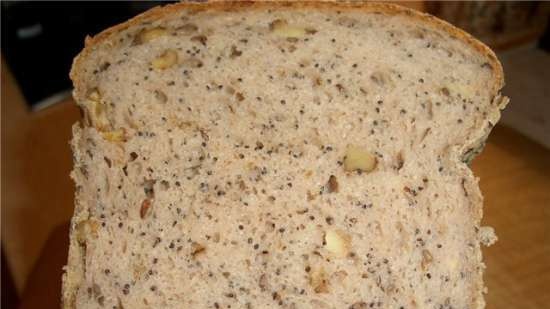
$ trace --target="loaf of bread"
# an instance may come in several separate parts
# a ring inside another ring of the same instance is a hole
[[[71,230],[69,258],[63,282],[63,308],[180,308],[339,308],[395,308],[479,309],[484,307],[481,244],[489,245],[496,239],[490,227],[481,227],[482,197],[476,179],[466,164],[478,153],[508,100],[499,93],[503,85],[502,68],[492,51],[471,36],[432,16],[389,4],[308,2],[304,3],[215,2],[211,3],[183,3],[156,8],[87,40],[85,49],[76,58],[71,72],[75,100],[83,111],[83,122],[74,126],[72,145],[74,153],[75,209]]]

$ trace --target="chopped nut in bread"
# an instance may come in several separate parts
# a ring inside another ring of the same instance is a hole
[[[377,164],[377,160],[375,156],[371,153],[363,148],[355,146],[348,146],[345,156],[344,161],[344,170],[349,172],[354,171],[370,172],[374,170]]]
[[[178,55],[176,51],[172,49],[167,49],[169,50],[166,50],[160,55],[151,62],[151,66],[156,69],[159,70],[164,70],[169,68],[176,64],[178,60]]]
[[[158,27],[150,29],[148,29],[144,30],[139,33],[139,42],[142,43],[147,43],[162,36],[168,35],[168,31],[164,28]]]
[[[107,117],[107,106],[103,100],[98,90],[94,89],[88,96],[88,99],[85,104],[85,108],[87,112],[87,116],[92,125],[98,130],[101,131],[108,130],[111,125]]]
[[[287,21],[279,19],[277,19],[270,24],[270,29],[275,35],[286,38],[301,38],[307,34],[306,28],[294,25],[289,25]]]
[[[322,267],[320,267],[311,271],[309,280],[310,284],[313,289],[315,293],[327,293],[329,292],[328,285],[328,280],[327,275],[325,271]]]
[[[350,236],[340,230],[328,230],[325,234],[325,240],[326,246],[325,244],[326,249],[337,257],[345,257],[350,253],[351,240]]]
[[[103,138],[108,141],[113,142],[119,143],[120,142],[125,142],[127,138],[125,129],[124,128],[120,128],[120,129],[102,132]]]
[[[97,238],[98,223],[94,220],[88,219],[80,222],[75,226],[76,235],[78,243],[82,244],[86,244],[87,240],[91,237]]]

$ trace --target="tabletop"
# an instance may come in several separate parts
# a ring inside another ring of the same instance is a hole
[[[510,129],[496,126],[483,153],[475,159],[472,166],[476,176],[480,177],[480,185],[484,198],[484,224],[495,228],[499,241],[494,245],[484,250],[484,258],[487,266],[485,277],[488,293],[486,300],[488,309],[537,308],[548,308],[550,304],[550,225],[550,151],[527,139]]]

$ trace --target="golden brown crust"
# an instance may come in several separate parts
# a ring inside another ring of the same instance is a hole
[[[190,2],[185,2],[156,7],[125,22],[107,29],[93,37],[86,37],[85,42],[85,47],[74,60],[70,75],[76,89],[80,88],[79,74],[83,60],[92,52],[93,48],[113,35],[130,27],[146,21],[157,20],[183,9],[191,9],[201,11],[229,11],[245,9],[247,10],[273,8],[281,7],[297,9],[340,10],[361,10],[365,12],[377,12],[390,15],[403,15],[446,32],[452,37],[462,41],[476,50],[485,57],[493,69],[494,74],[492,92],[495,97],[504,85],[503,68],[492,50],[481,42],[462,30],[450,24],[431,15],[397,5],[385,3],[357,2],[314,1],[302,2],[274,1],[211,1],[202,3]]]

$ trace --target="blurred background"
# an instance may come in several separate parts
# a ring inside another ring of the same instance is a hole
[[[109,26],[119,23],[160,3],[156,2],[54,2],[2,1],[1,6],[1,124],[2,308],[59,308],[61,268],[67,259],[68,225],[73,209],[73,184],[69,177],[72,164],[72,156],[68,142],[71,137],[71,125],[80,118],[78,110],[70,97],[71,85],[68,74],[73,57],[82,49],[84,36],[95,34]],[[499,237],[497,244],[485,250],[485,260],[489,267],[485,276],[488,288],[487,305],[488,309],[527,308],[548,308],[550,301],[550,145],[550,34],[549,26],[550,2],[447,2],[415,1],[399,3],[442,18],[474,35],[496,51],[504,67],[506,83],[503,93],[511,98],[511,103],[504,112],[501,123],[495,127],[484,151],[473,163],[474,173],[481,178],[480,183],[485,199],[484,225],[494,226]]]

